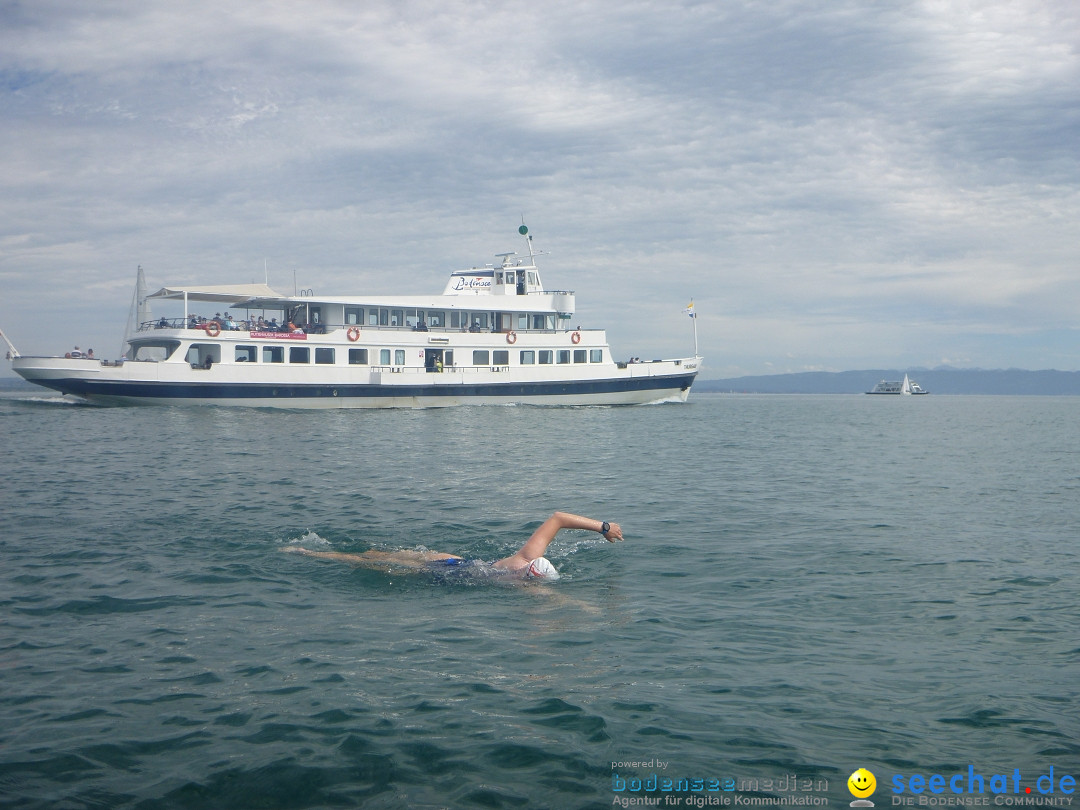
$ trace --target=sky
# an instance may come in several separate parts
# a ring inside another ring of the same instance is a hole
[[[151,286],[263,282],[289,294],[296,287],[337,295],[439,293],[450,271],[494,262],[496,253],[525,250],[516,228],[528,224],[546,287],[577,292],[576,324],[606,329],[615,357],[671,358],[693,353],[693,323],[684,310],[694,300],[704,379],[760,374],[878,368],[1080,368],[1080,4],[1072,0],[737,0],[351,1],[0,0],[0,326],[23,354],[61,354],[76,344],[107,357],[118,356],[138,266]]]

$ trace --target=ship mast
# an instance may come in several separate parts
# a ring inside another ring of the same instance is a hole
[[[518,230],[519,234],[525,237],[530,255],[530,265],[535,266],[535,255],[532,246],[532,237],[528,232],[528,228],[523,221]]]
[[[121,357],[125,356],[130,340],[139,329],[143,325],[153,319],[147,295],[147,290],[144,269],[139,265],[137,271],[137,277],[121,347],[120,352]],[[185,311],[185,322],[188,316]]]

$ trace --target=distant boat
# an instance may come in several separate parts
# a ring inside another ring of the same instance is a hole
[[[874,388],[866,393],[868,394],[889,395],[924,395],[930,393],[917,383],[909,380],[909,376],[905,373],[903,381],[889,381],[883,380],[876,384]]]

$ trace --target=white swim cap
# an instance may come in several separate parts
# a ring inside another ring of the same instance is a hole
[[[540,557],[532,561],[528,566],[526,570],[526,578],[539,578],[555,580],[559,579],[560,575],[551,562],[544,557]]]

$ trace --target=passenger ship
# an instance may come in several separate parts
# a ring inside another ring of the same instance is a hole
[[[111,361],[81,357],[28,357],[14,351],[13,369],[27,380],[99,404],[204,404],[297,408],[429,407],[474,404],[612,405],[686,400],[701,364],[696,345],[693,357],[642,362],[615,362],[603,330],[574,327],[575,293],[543,288],[527,227],[518,229],[530,248],[528,258],[499,253],[501,264],[453,272],[441,295],[332,297],[307,294],[283,296],[265,285],[166,287],[148,296],[136,292],[138,314],[123,359]],[[152,318],[148,302],[156,300],[183,301],[183,317]]]

